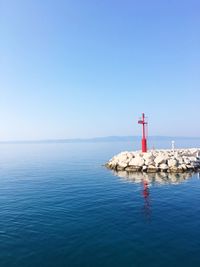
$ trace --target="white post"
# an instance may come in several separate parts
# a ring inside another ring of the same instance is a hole
[[[174,152],[175,148],[175,142],[176,141],[172,140],[172,149]]]

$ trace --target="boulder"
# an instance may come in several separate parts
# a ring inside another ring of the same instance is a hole
[[[178,164],[183,164],[184,162],[183,158],[179,156],[175,159],[178,161]]]
[[[115,161],[110,161],[106,164],[106,168],[107,167],[111,169],[116,169],[117,165],[117,162]]]
[[[130,163],[129,161],[129,166],[135,166],[142,167],[144,164],[144,159],[142,157],[138,156],[134,157],[136,158],[131,159]]]
[[[168,167],[169,166],[165,163],[162,163],[162,165],[161,163],[159,167],[161,171],[167,171]]]
[[[194,148],[192,148],[191,150],[190,148],[190,153],[192,156],[196,156],[199,152],[198,149]]]
[[[145,165],[142,167],[142,171],[146,172],[148,167]]]
[[[125,161],[128,159],[127,155],[118,155],[117,159],[118,159],[119,162],[122,161],[120,162]]]
[[[127,151],[120,153],[107,162],[105,166],[111,169],[116,170],[126,170],[132,172],[140,171],[145,173],[141,174],[143,175],[147,172],[153,172],[151,173],[159,172],[163,174],[167,171],[168,173],[173,172],[175,173],[180,172],[186,172],[190,173],[190,171],[196,171],[200,169],[200,149],[176,149],[175,151],[169,150],[153,150],[146,153],[143,153],[140,151],[129,152]]]
[[[192,171],[194,168],[191,164],[186,164],[187,170]]]
[[[193,165],[194,169],[198,169],[200,166],[200,164],[197,162],[192,162],[191,165],[192,167]]]
[[[193,156],[189,158],[190,162],[196,162],[198,160],[197,157],[195,157]]]
[[[185,171],[181,166],[180,164],[177,168],[178,173],[183,173]]]
[[[146,153],[143,155],[143,159],[145,160],[145,165],[149,165],[154,164],[154,158],[155,158],[152,153]]]
[[[119,161],[118,165],[121,169],[125,169],[128,165],[127,162],[122,162],[124,161],[120,162]]]
[[[190,164],[190,161],[188,157],[183,157],[183,160],[185,164]]]
[[[168,172],[177,173],[178,173],[178,168],[175,166],[173,166],[169,168],[168,171]]]
[[[185,172],[187,169],[187,168],[186,164],[181,164],[180,166]]]
[[[151,165],[149,165],[147,169],[147,172],[150,173],[154,173],[158,171],[158,170],[155,166]]]
[[[167,161],[168,157],[165,155],[158,155],[154,160],[154,161],[156,164],[156,166],[159,166],[161,164],[165,164]]]
[[[170,158],[167,162],[167,163],[170,168],[177,167],[178,165],[178,161],[177,160],[172,158],[171,160]]]
[[[125,168],[126,171],[131,172],[136,172],[141,171],[142,167],[136,166],[129,166]]]
[[[154,156],[152,153],[144,153],[143,156],[144,160],[152,160],[153,161],[155,157]]]
[[[145,165],[149,166],[150,165],[154,165],[155,167],[155,162],[150,159],[148,160],[149,159],[145,160]]]

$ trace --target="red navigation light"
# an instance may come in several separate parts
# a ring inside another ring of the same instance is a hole
[[[142,119],[138,120],[138,124],[142,124],[142,152],[147,152],[147,141],[146,137],[147,127],[147,123],[146,118],[144,113],[142,113]]]

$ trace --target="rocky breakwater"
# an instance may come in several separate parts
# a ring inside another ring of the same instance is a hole
[[[122,152],[114,157],[106,163],[106,167],[110,169],[118,171],[137,172],[143,172],[154,173],[159,172],[178,173],[194,171],[200,171],[200,148],[193,148],[191,149],[187,149],[165,150],[151,150],[146,153],[142,153],[141,151],[129,152],[128,151]]]

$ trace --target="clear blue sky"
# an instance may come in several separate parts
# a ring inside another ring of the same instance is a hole
[[[0,0],[0,55],[1,59],[0,72],[0,140],[89,137],[115,135],[140,135],[140,128],[137,124],[137,119],[141,112],[147,113],[150,122],[149,131],[151,135],[165,135],[200,136],[199,108],[200,96],[200,1],[196,0],[167,0],[136,0],[43,0]]]

